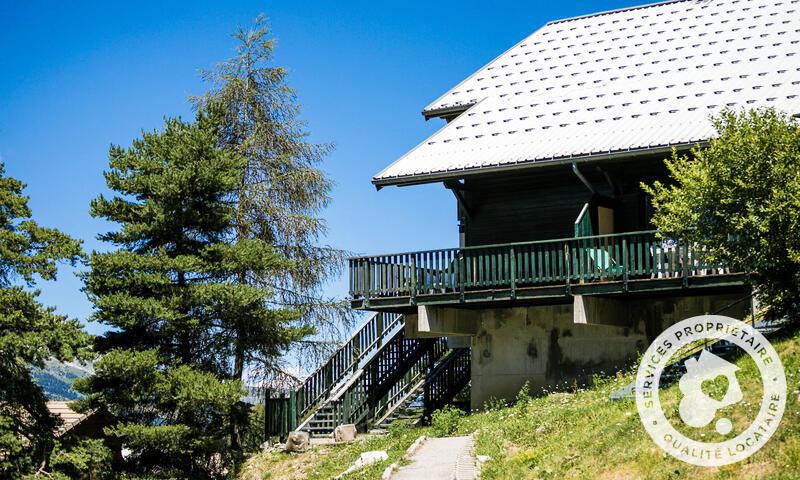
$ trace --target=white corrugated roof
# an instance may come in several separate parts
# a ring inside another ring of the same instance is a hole
[[[391,184],[453,176],[476,169],[501,168],[534,162],[579,158],[696,143],[709,138],[714,133],[708,117],[724,108],[749,108],[772,106],[792,114],[800,113],[800,0],[679,0],[548,23],[426,107],[426,111],[473,105],[464,113],[374,177],[376,184]]]

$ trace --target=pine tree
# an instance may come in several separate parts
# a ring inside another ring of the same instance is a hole
[[[195,100],[197,106],[215,104],[224,111],[222,146],[246,158],[245,173],[236,195],[236,233],[239,238],[255,238],[267,242],[293,261],[291,267],[267,277],[242,272],[241,281],[272,286],[276,291],[275,306],[297,308],[303,311],[302,321],[315,327],[317,334],[314,338],[294,345],[291,357],[309,363],[300,367],[312,366],[326,356],[352,322],[352,313],[341,299],[325,297],[322,288],[324,284],[341,273],[347,252],[319,243],[327,231],[325,220],[319,216],[329,202],[332,182],[319,167],[332,148],[331,144],[316,144],[309,141],[305,123],[299,119],[300,110],[295,90],[287,83],[287,69],[274,65],[275,40],[271,37],[268,23],[262,14],[250,29],[238,29],[234,35],[239,44],[235,56],[202,75],[212,86],[211,92]],[[294,379],[279,357],[264,357],[250,367],[274,382],[292,383]],[[233,376],[239,376],[245,369],[240,362]]]
[[[239,283],[269,286],[276,290],[275,307],[300,309],[303,313],[301,321],[315,328],[315,337],[293,344],[291,354],[282,356],[263,356],[248,364],[242,355],[235,353],[232,376],[241,379],[246,370],[258,372],[273,385],[290,385],[297,380],[288,370],[282,358],[290,357],[299,360],[301,369],[316,366],[338,343],[344,330],[352,324],[353,315],[344,300],[326,297],[322,290],[324,283],[342,273],[346,252],[320,243],[328,228],[320,214],[330,201],[331,181],[318,166],[332,149],[331,145],[310,143],[305,123],[300,120],[296,92],[287,84],[287,69],[273,65],[275,40],[271,37],[266,18],[258,16],[252,29],[238,29],[234,36],[239,44],[235,56],[211,71],[204,72],[204,78],[213,85],[211,91],[195,100],[198,107],[215,104],[225,112],[221,146],[245,158],[244,173],[235,198],[236,236],[240,239],[257,239],[267,242],[292,261],[289,268],[277,270],[267,277],[248,270],[240,272]]]
[[[91,214],[121,225],[119,229],[99,237],[119,247],[115,251],[91,254],[90,271],[85,277],[86,290],[96,309],[93,318],[113,328],[96,343],[102,359],[95,364],[95,375],[77,383],[77,388],[88,395],[83,407],[103,406],[120,420],[110,431],[132,450],[127,469],[165,477],[216,478],[236,464],[238,451],[230,449],[230,425],[246,421],[248,411],[240,400],[244,393],[241,382],[230,374],[235,353],[246,358],[274,355],[309,333],[309,328],[293,324],[299,313],[289,309],[274,309],[269,303],[273,290],[237,281],[241,271],[265,277],[288,267],[288,261],[261,239],[238,239],[235,230],[235,194],[242,181],[244,161],[237,153],[220,148],[220,115],[200,112],[192,124],[176,119],[167,120],[163,131],[145,133],[127,149],[115,146],[110,149],[110,168],[105,175],[107,186],[117,194],[112,198],[98,197],[91,204]]]
[[[5,176],[4,164],[0,163],[0,478],[15,478],[44,467],[53,443],[53,432],[58,420],[49,414],[45,404],[46,399],[40,387],[33,382],[29,370],[31,364],[43,368],[45,359],[55,358],[61,361],[70,361],[83,352],[90,339],[77,321],[55,313],[53,308],[44,307],[37,299],[38,291],[32,291],[37,279],[54,281],[57,271],[57,262],[64,261],[74,265],[82,255],[80,243],[55,229],[42,227],[32,220],[27,198],[23,194],[24,185],[16,179]]]

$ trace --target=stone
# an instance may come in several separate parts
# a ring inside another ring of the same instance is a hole
[[[280,444],[275,443],[270,440],[266,440],[268,441],[263,442],[260,447],[262,452],[268,452],[275,451],[278,447],[276,446]]]
[[[286,443],[283,450],[285,452],[290,452],[301,453],[307,451],[310,441],[310,436],[308,432],[296,431],[289,433]]]
[[[354,440],[357,432],[355,424],[343,424],[335,427],[333,434],[335,443],[350,442]]]
[[[343,472],[335,477],[335,479],[339,479],[344,476],[365,466],[388,459],[388,453],[385,451],[369,451],[361,454],[359,458],[355,461],[353,465]]]
[[[370,451],[362,453],[359,458],[356,462],[361,467],[382,461],[388,459],[388,453],[382,450],[380,451]]]

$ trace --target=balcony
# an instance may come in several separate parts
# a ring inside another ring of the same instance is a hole
[[[644,292],[660,292],[717,288],[742,287],[743,276],[721,265],[709,263],[703,248],[682,238],[658,238],[655,231],[642,231],[617,234],[425,251],[351,258],[349,262],[349,287],[352,307],[365,309],[402,311],[418,305],[455,304],[492,304],[514,302],[565,302],[573,295],[607,295]]]

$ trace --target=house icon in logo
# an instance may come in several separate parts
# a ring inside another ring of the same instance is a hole
[[[743,397],[739,383],[736,376],[739,367],[704,349],[699,358],[690,358],[685,362],[686,372],[679,381],[679,387],[684,396],[679,405],[679,413],[681,418],[687,425],[697,428],[706,426],[714,419],[718,410],[741,401]],[[721,400],[717,400],[705,394],[702,390],[702,382],[714,380],[720,376],[726,376],[728,383],[726,392]],[[729,433],[732,427],[729,419],[720,419],[715,426],[720,435]]]

